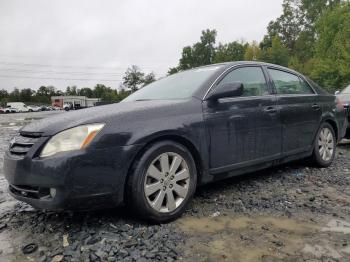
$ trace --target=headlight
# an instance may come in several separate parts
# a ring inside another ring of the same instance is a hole
[[[41,152],[40,157],[45,157],[53,155],[59,152],[62,152],[82,149],[87,147],[98,133],[104,126],[105,124],[98,123],[96,124],[92,124],[84,125],[72,128],[61,132],[52,137],[47,143]]]

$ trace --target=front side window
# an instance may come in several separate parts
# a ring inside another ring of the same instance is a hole
[[[243,67],[234,70],[226,75],[221,81],[220,84],[223,83],[242,82],[244,89],[243,96],[247,97],[252,96],[260,96],[269,95],[268,87],[261,67]]]
[[[314,93],[308,84],[303,81],[297,76],[293,74],[278,70],[274,69],[268,69],[269,72],[276,88],[277,94],[312,94]]]

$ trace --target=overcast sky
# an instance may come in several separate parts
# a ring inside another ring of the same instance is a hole
[[[282,0],[270,0],[266,1],[256,0],[220,0],[214,1],[202,0],[82,0],[0,0],[0,89],[12,90],[13,87],[37,89],[41,85],[52,85],[63,90],[69,85],[85,86],[92,87],[99,82],[117,89],[127,67],[136,64],[145,72],[155,71],[157,77],[164,75],[170,67],[176,66],[180,57],[182,48],[199,40],[201,30],[209,28],[218,30],[217,41],[223,43],[242,39],[246,41],[261,40],[266,31],[267,23],[282,13]]]

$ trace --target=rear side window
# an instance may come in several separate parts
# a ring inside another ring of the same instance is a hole
[[[221,81],[220,83],[226,83],[239,82],[243,83],[244,90],[243,96],[247,97],[252,96],[258,96],[269,95],[268,87],[262,69],[259,67],[243,67],[234,70],[226,75]]]
[[[297,76],[293,74],[278,70],[272,69],[268,69],[269,72],[271,76],[275,86],[278,94],[311,94],[315,93],[313,91],[308,84],[307,84]]]

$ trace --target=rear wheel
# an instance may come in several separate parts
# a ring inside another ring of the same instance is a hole
[[[154,144],[148,148],[138,161],[133,165],[131,177],[128,182],[128,195],[127,199],[129,203],[133,208],[142,218],[150,221],[159,223],[168,222],[177,218],[184,212],[186,206],[193,196],[196,186],[197,179],[196,168],[194,161],[189,151],[183,145],[170,141],[163,141]]]
[[[317,135],[315,142],[313,155],[312,157],[313,163],[320,167],[326,167],[330,166],[334,159],[336,150],[336,137],[333,128],[330,124],[326,123],[323,123],[320,128]]]

